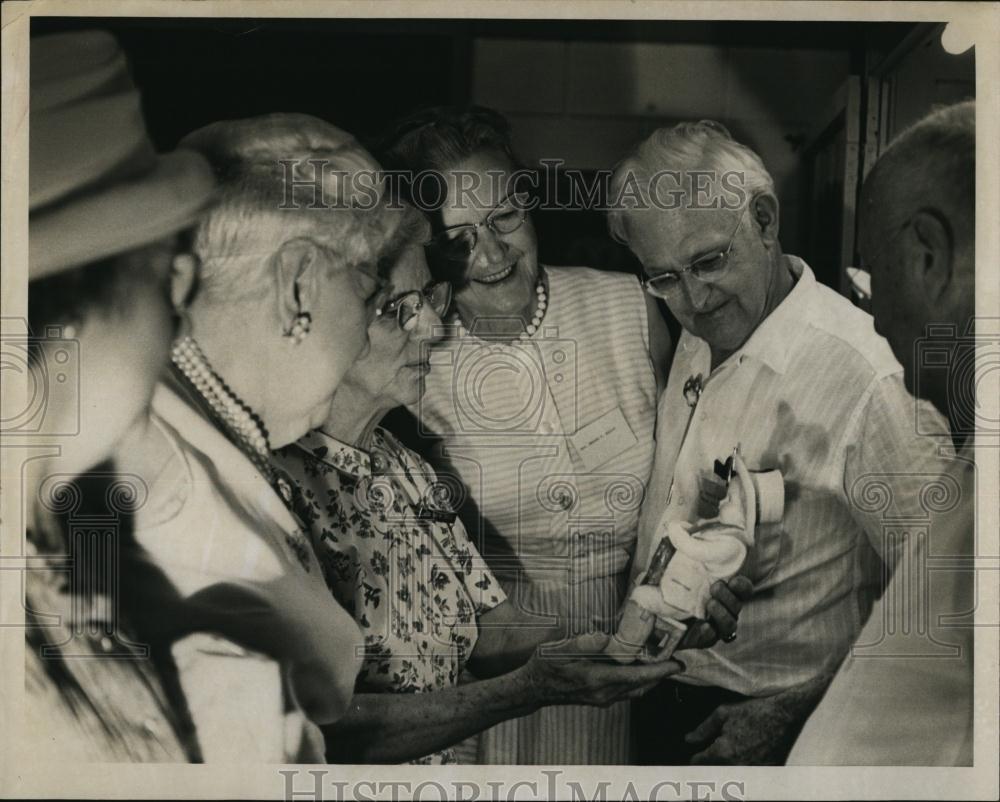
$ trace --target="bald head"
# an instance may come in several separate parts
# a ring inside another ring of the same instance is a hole
[[[952,325],[958,338],[967,334],[975,309],[975,104],[969,101],[937,110],[901,134],[880,158],[864,183],[860,213],[860,251],[872,277],[872,308],[876,329],[886,338],[904,368],[907,388],[931,401],[946,414],[950,388],[941,385],[940,370],[933,377],[922,375],[915,354],[930,325]]]
[[[975,190],[975,102],[969,101],[936,110],[902,133],[879,159],[865,182],[862,195],[862,226],[867,222],[883,223],[891,226],[905,224],[910,215],[921,208],[933,207],[946,214],[953,224],[955,237],[972,239],[974,234]]]

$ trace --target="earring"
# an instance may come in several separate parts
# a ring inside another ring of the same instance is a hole
[[[296,345],[302,342],[309,333],[311,326],[311,315],[307,312],[299,312],[295,317],[291,327],[283,333],[285,337],[293,341]]]

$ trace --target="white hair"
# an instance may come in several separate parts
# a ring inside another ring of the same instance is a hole
[[[658,129],[616,165],[611,180],[609,197],[614,200],[629,195],[628,186],[633,188],[632,196],[638,204],[628,207],[611,202],[608,217],[609,228],[613,238],[627,243],[626,212],[641,205],[664,207],[659,187],[652,189],[654,175],[668,171],[680,175],[679,187],[685,198],[691,198],[691,181],[684,179],[701,172],[715,176],[710,182],[717,187],[720,182],[729,186],[736,195],[743,195],[743,203],[761,192],[774,193],[774,182],[759,156],[749,148],[733,139],[725,126],[710,120],[683,123]]]
[[[201,151],[209,160],[219,179],[219,201],[202,219],[195,234],[194,250],[203,263],[198,294],[208,303],[229,303],[264,297],[275,278],[269,258],[281,244],[297,236],[311,236],[335,254],[337,265],[377,264],[404,229],[414,236],[413,211],[393,202],[385,194],[377,162],[349,134],[317,118],[299,114],[274,114],[250,119],[215,123],[186,137],[182,146]]]

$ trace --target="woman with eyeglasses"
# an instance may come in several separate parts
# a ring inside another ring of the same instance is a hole
[[[535,655],[536,646],[561,636],[561,625],[521,618],[476,549],[453,510],[461,488],[437,476],[429,464],[379,425],[386,413],[397,406],[417,404],[430,371],[429,348],[440,336],[441,320],[451,304],[451,286],[433,279],[424,258],[425,231],[391,268],[368,331],[370,349],[351,367],[338,389],[325,424],[275,455],[278,463],[307,502],[317,552],[332,594],[353,614],[365,636],[364,658],[350,712],[325,729],[328,761],[348,763],[455,763],[455,743],[500,721],[570,701],[596,705],[631,697],[677,669],[677,664],[615,667],[598,659],[607,637],[588,635],[558,646],[552,654]],[[725,632],[733,625],[741,603],[724,589],[718,591],[720,610],[712,625]],[[457,686],[464,667],[471,667],[482,680]]]
[[[482,531],[481,548],[512,602],[526,616],[564,622],[570,634],[611,627],[626,589],[626,571],[635,541],[639,508],[652,463],[657,392],[673,348],[660,312],[633,276],[584,268],[539,265],[536,232],[527,210],[529,198],[517,181],[520,165],[512,150],[508,122],[492,109],[431,108],[399,123],[379,153],[386,167],[416,176],[409,190],[416,204],[432,205],[434,231],[427,252],[433,275],[454,283],[454,312],[445,339],[438,344],[423,399],[410,405],[423,431],[441,438],[431,460],[458,478],[470,498],[464,511],[469,531]],[[478,744],[478,762],[506,764],[612,764],[629,762],[627,703],[601,709],[573,706],[546,709],[484,732]]]

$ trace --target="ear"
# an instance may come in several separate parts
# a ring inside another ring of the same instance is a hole
[[[953,285],[955,263],[954,243],[947,221],[933,210],[919,210],[912,217],[907,231],[902,234],[904,252],[911,279],[917,282],[928,305],[938,308]]]
[[[319,274],[325,264],[321,246],[315,241],[307,237],[298,237],[282,243],[273,256],[273,265],[277,278],[276,282],[278,310],[282,332],[290,329],[297,315],[315,308],[318,289],[320,285]]]
[[[170,287],[170,299],[172,307],[176,310],[183,310],[189,305],[193,296],[198,277],[200,263],[196,256],[190,253],[176,253],[171,262]]]
[[[779,204],[777,199],[772,193],[762,192],[751,200],[749,213],[766,247],[770,248],[777,243],[779,228]]]

